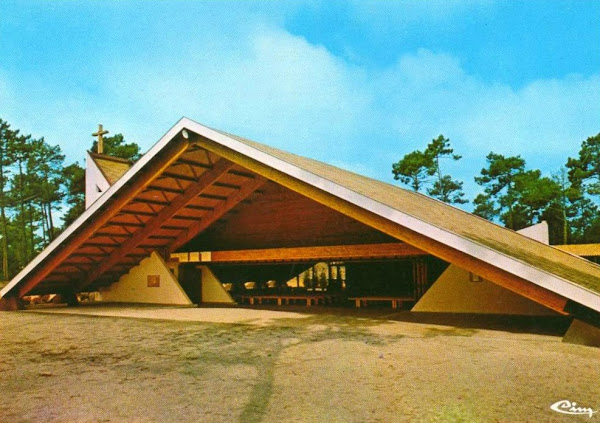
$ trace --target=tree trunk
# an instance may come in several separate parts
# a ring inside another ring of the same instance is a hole
[[[28,206],[29,221],[30,229],[30,258],[32,258],[35,254],[35,241],[34,234],[33,215],[33,211],[32,213],[33,206],[31,202],[30,202]]]
[[[2,247],[3,251],[2,256],[2,280],[8,280],[8,239],[7,220],[5,210],[4,201],[5,197],[4,190],[4,176],[2,166],[0,163],[0,214],[2,229]]]
[[[22,168],[23,160],[19,159],[18,167],[19,171],[19,200],[21,231],[23,245],[22,248],[23,258],[25,261],[24,265],[29,261],[27,243],[27,234],[25,218],[25,210],[23,194],[23,172]]]
[[[42,229],[42,237],[44,245],[44,246],[48,244],[47,226],[45,210],[43,204],[44,203],[39,203],[40,210],[41,216],[40,220]]]
[[[1,215],[3,236],[2,237],[3,254],[2,259],[2,276],[3,280],[7,281],[9,277],[8,264],[8,240],[7,221],[5,213],[5,208],[2,204],[0,215]]]
[[[55,236],[54,235],[54,228],[52,214],[51,207],[51,203],[47,203],[48,214],[49,230],[49,237],[50,241],[53,241]]]
[[[569,232],[567,216],[566,205],[566,200],[564,194],[562,197],[562,208],[563,228],[563,245],[566,245],[568,242],[568,232]]]

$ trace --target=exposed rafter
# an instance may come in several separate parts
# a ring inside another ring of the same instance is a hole
[[[60,248],[50,259],[45,261],[41,267],[25,282],[18,289],[19,296],[23,296],[50,274],[52,270],[78,248],[85,241],[119,212],[122,207],[126,204],[136,195],[141,192],[156,179],[158,175],[167,168],[188,148],[189,142],[182,137],[179,137],[171,143],[161,156],[156,157],[153,163],[143,172],[149,177],[139,178],[130,185],[125,187],[121,193],[110,202],[103,210],[71,240]]]
[[[142,228],[135,233],[133,237],[125,241],[120,247],[116,249],[94,269],[89,274],[87,278],[79,285],[78,289],[81,289],[88,285],[108,270],[130,251],[139,245],[151,235],[164,223],[175,215],[179,210],[205,191],[220,177],[232,167],[233,163],[224,159],[222,159],[214,164],[213,168],[204,172],[195,183],[188,186],[183,194],[173,199],[169,206],[162,209],[157,216],[148,220]]]
[[[123,210],[118,214],[121,215],[138,215],[142,216],[153,217],[157,215],[157,213],[153,212],[136,211],[130,210]]]
[[[234,208],[238,204],[252,194],[264,184],[267,180],[260,176],[256,176],[254,179],[245,183],[238,192],[229,197],[221,204],[212,211],[208,213],[199,220],[183,232],[180,236],[167,246],[167,251],[172,252],[186,243]]]

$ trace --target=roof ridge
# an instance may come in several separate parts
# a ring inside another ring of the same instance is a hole
[[[117,157],[102,153],[93,152],[89,150],[88,149],[88,153],[92,158],[96,159],[100,159],[112,161],[127,164],[133,165],[134,161],[128,159]]]

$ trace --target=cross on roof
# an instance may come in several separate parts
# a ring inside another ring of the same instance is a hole
[[[97,145],[97,153],[102,155],[103,151],[103,137],[104,135],[109,133],[109,131],[103,129],[103,125],[99,123],[98,127],[98,131],[92,134],[92,136],[97,136],[98,140]]]

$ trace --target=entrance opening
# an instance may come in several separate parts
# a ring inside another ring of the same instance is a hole
[[[295,263],[211,264],[210,267],[234,300],[241,304],[272,304],[283,305],[288,304],[362,306],[375,302],[388,302],[395,308],[399,308],[403,305],[410,306],[415,303],[432,284],[448,264],[432,257],[377,260],[320,261]]]
[[[198,269],[196,264],[190,263],[185,263],[180,265],[179,270],[179,282],[182,288],[193,304],[200,304],[202,301],[202,275],[201,270]]]

